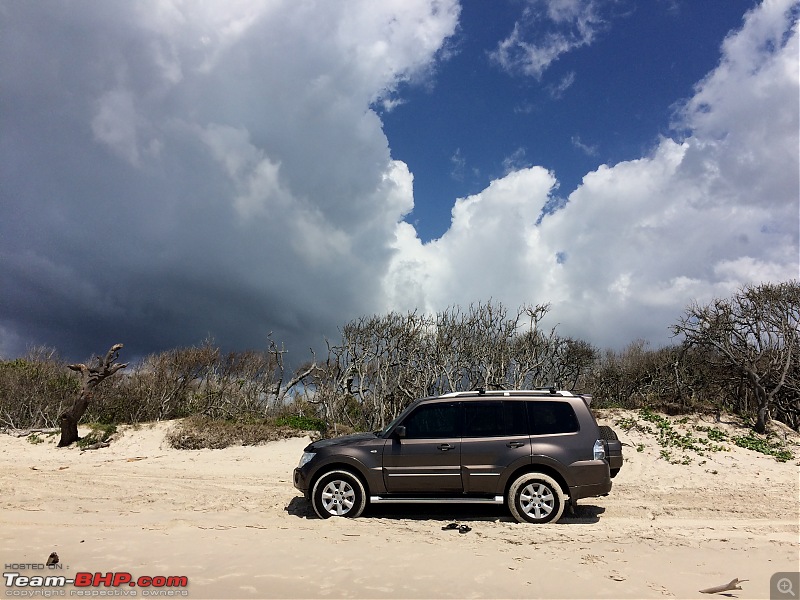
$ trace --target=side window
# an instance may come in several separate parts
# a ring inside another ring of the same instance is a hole
[[[430,404],[421,406],[406,418],[403,423],[406,428],[406,437],[412,439],[439,438],[451,438],[460,436],[459,418],[460,414],[459,406],[455,403],[451,404],[438,403],[440,404]]]
[[[526,409],[526,402],[522,401],[504,401],[505,430],[507,435],[528,435],[529,431],[527,414]]]
[[[568,402],[548,401],[527,402],[531,435],[541,435],[578,432],[579,428],[578,420],[572,407]]]
[[[464,437],[495,437],[504,435],[504,422],[503,403],[499,401],[493,402],[465,402],[464,406],[465,422]]]

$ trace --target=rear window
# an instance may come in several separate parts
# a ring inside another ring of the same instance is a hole
[[[542,435],[577,432],[580,428],[573,408],[568,402],[550,401],[537,401],[535,402],[527,402],[530,431],[530,435]]]
[[[504,412],[506,427],[506,435],[528,435],[529,429],[526,411],[526,402],[520,401],[507,401],[503,403],[504,405]]]
[[[464,437],[495,437],[519,435],[528,435],[528,423],[525,402],[519,401],[504,401],[495,400],[486,402],[467,402],[463,403],[465,415]]]
[[[465,420],[464,437],[496,437],[504,435],[504,423],[503,402],[498,402],[464,402]]]

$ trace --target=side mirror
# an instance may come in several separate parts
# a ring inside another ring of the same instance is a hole
[[[394,433],[395,437],[400,438],[402,438],[401,439],[406,437],[406,427],[401,425],[395,428]]]

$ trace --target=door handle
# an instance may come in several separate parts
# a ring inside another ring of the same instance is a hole
[[[437,446],[438,449],[443,451],[447,451],[455,448],[455,446],[450,444],[441,444]]]
[[[512,448],[517,448],[521,447],[525,445],[525,442],[519,441],[514,441],[506,443],[507,447]]]

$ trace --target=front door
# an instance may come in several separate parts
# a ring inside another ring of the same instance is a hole
[[[460,405],[456,402],[424,404],[411,413],[399,424],[405,427],[405,437],[393,439],[387,442],[383,458],[384,481],[388,492],[398,494],[456,494],[462,492],[461,467],[461,441],[460,432],[462,417]]]

